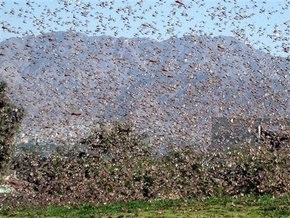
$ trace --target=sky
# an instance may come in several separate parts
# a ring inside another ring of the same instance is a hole
[[[220,36],[218,35],[232,36],[256,48],[270,53],[276,55],[287,57],[289,53],[290,17],[290,1],[284,0],[218,0],[182,0],[178,1],[172,0],[110,0],[106,1],[86,0],[0,0],[0,41],[13,37],[21,37],[32,34],[37,35],[43,33],[54,31],[61,31],[74,30],[93,36],[106,35],[118,37],[145,37],[160,41],[173,37],[180,37],[186,34]]]

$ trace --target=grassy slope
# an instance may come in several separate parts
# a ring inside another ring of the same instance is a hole
[[[248,196],[246,197],[233,198],[231,197],[214,197],[202,199],[193,199],[185,201],[179,200],[169,200],[139,201],[134,201],[126,203],[117,203],[106,205],[102,205],[94,206],[90,205],[76,206],[55,206],[30,208],[12,209],[7,208],[0,210],[0,217],[79,217],[159,217],[290,217],[290,197],[273,198],[269,196],[256,197],[252,196]]]

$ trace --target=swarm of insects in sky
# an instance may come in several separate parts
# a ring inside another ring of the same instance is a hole
[[[284,168],[289,150],[289,72],[290,68],[289,47],[289,1],[245,1],[233,0],[213,1],[197,0],[193,1],[179,0],[136,1],[124,0],[99,1],[79,0],[39,1],[35,0],[11,1],[0,1],[0,79],[8,84],[8,96],[16,106],[25,110],[25,115],[15,142],[27,149],[28,145],[59,146],[55,155],[41,151],[38,155],[18,152],[13,165],[23,183],[18,186],[29,189],[29,196],[43,202],[79,201],[102,202],[121,201],[131,199],[171,198],[185,198],[195,195],[214,195],[219,192],[214,186],[221,186],[223,194],[274,193],[289,193],[288,171]],[[230,153],[203,153],[205,148],[214,149],[221,146],[226,147],[245,145],[245,150]],[[279,160],[265,171],[257,167],[277,157],[275,152],[279,152]],[[60,145],[77,145],[77,150],[64,152]],[[247,164],[243,155],[250,155],[251,165]],[[46,199],[39,199],[39,193],[45,193]],[[18,183],[9,177],[8,183]],[[281,176],[275,177],[275,169]],[[119,125],[126,122],[130,127]]]
[[[1,43],[1,78],[8,81],[12,88],[11,97],[28,111],[19,137],[26,140],[33,138],[44,140],[54,139],[73,140],[88,132],[96,123],[120,120],[129,120],[141,130],[154,136],[152,140],[163,140],[166,135],[182,143],[205,143],[210,144],[212,119],[218,117],[250,116],[256,118],[285,118],[289,113],[289,104],[287,100],[289,81],[288,39],[289,33],[289,20],[280,19],[273,23],[273,17],[278,16],[282,17],[289,12],[289,1],[273,3],[250,1],[215,1],[135,1],[60,1],[49,4],[36,1],[14,2],[1,1],[2,32],[6,38],[16,36]],[[273,57],[266,54],[268,50],[283,57]],[[262,18],[270,22],[265,25],[258,22]],[[260,47],[261,51],[254,49]]]

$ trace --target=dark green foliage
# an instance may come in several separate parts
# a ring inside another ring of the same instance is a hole
[[[6,83],[2,82],[0,82],[0,178],[4,175],[6,171],[14,151],[14,144],[13,140],[18,127],[20,122],[23,115],[23,110],[16,109],[10,102],[6,95],[5,96],[6,87]]]

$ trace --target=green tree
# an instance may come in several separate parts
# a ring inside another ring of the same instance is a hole
[[[0,82],[0,178],[1,178],[6,174],[8,169],[11,161],[11,157],[12,157],[15,151],[15,146],[14,137],[18,129],[21,120],[23,116],[23,109],[17,109],[10,101],[6,95],[6,90],[7,86],[5,82]]]

